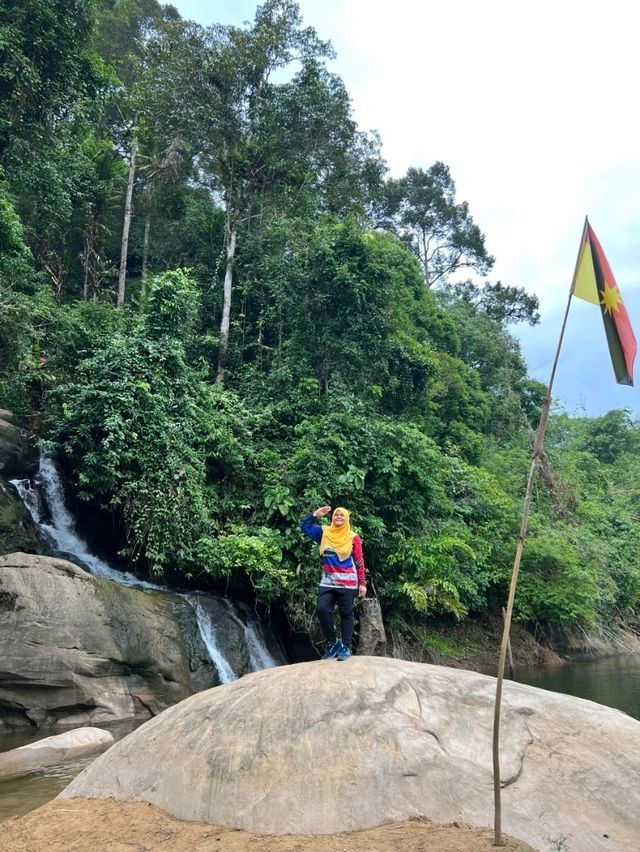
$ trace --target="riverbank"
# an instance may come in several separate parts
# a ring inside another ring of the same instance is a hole
[[[112,800],[56,800],[20,818],[14,818],[0,825],[0,848],[5,852],[45,849],[49,852],[78,852],[89,849],[107,850],[114,852],[135,849],[149,851],[170,849],[174,852],[203,852],[218,849],[228,852],[343,852],[347,849],[351,852],[421,852],[426,849],[436,852],[488,852],[493,848],[493,832],[491,828],[477,829],[462,824],[440,825],[421,819],[403,821],[365,831],[321,836],[290,835],[281,837],[256,835],[243,831],[219,827],[204,823],[179,821],[148,803],[119,803]],[[505,837],[505,848],[528,852],[532,847],[516,839]]]
[[[459,622],[453,619],[433,619],[425,629],[406,624],[388,630],[390,643],[394,656],[413,661],[430,663],[492,674],[497,672],[503,627],[502,619],[493,616],[480,619],[470,618]],[[640,624],[621,623],[598,626],[590,630],[579,628],[566,630],[557,625],[537,625],[532,629],[525,625],[513,623],[510,632],[511,652],[514,666],[561,666],[566,663],[624,654],[640,653]]]

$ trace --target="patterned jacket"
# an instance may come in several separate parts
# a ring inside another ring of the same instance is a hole
[[[326,549],[320,556],[322,571],[320,587],[356,589],[360,584],[365,584],[365,568],[361,538],[356,534],[353,538],[351,555],[344,560],[340,560],[334,550]],[[301,529],[302,533],[320,545],[322,537],[322,526],[311,513],[301,521]]]

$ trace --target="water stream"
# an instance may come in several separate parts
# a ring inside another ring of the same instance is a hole
[[[40,457],[37,481],[27,479],[11,480],[29,513],[55,551],[62,556],[70,556],[95,576],[113,581],[126,586],[160,590],[164,588],[142,580],[131,573],[114,569],[103,560],[90,553],[87,544],[77,533],[73,518],[65,505],[63,485],[52,458],[43,452]]]
[[[250,655],[250,665],[251,671],[258,671],[263,669],[277,666],[277,662],[273,659],[266,646],[261,640],[259,623],[254,614],[249,611],[245,612],[246,622],[239,618],[231,601],[225,599],[224,603],[231,618],[242,627],[247,645]]]
[[[49,454],[42,453],[39,461],[38,476],[34,479],[11,480],[29,513],[55,551],[63,557],[67,556],[94,575],[129,587],[168,592],[166,587],[143,580],[129,572],[117,570],[90,552],[87,544],[77,532],[73,517],[66,506],[63,485],[55,463]],[[194,610],[201,637],[221,682],[226,683],[237,679],[237,675],[223,655],[216,634],[216,626],[210,614],[202,605],[197,594],[182,594]],[[252,672],[276,665],[261,634],[261,629],[257,619],[248,614],[246,622],[238,618],[233,602],[225,600],[225,605],[231,617],[242,626],[249,651]]]
[[[198,596],[193,594],[182,595],[191,605],[195,613],[200,633],[210,658],[215,666],[221,683],[228,683],[237,679],[237,676],[230,665],[221,652],[217,640],[215,626],[211,614],[203,606]]]

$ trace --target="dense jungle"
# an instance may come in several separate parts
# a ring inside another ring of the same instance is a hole
[[[153,0],[5,0],[0,11],[0,407],[10,410],[64,469],[74,507],[102,551],[143,578],[219,591],[285,615],[294,630],[311,631],[319,566],[298,530],[301,517],[321,504],[348,506],[364,543],[370,594],[378,596],[387,627],[446,654],[448,633],[430,627],[499,617],[507,595],[531,450],[546,387],[530,378],[512,328],[538,322],[538,299],[514,283],[492,280],[493,257],[445,162],[410,169],[398,179],[388,173],[377,134],[357,128],[344,82],[329,69],[333,48],[303,22],[294,0],[265,0],[247,26],[200,26]],[[602,629],[635,621],[640,603],[640,428],[626,409],[594,418],[553,410],[536,481],[514,615],[527,628]]]

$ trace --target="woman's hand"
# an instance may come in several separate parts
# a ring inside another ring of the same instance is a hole
[[[366,584],[362,583],[361,583],[358,588],[358,597],[361,598],[366,598],[367,588]]]
[[[326,515],[331,512],[331,506],[326,505],[317,509],[312,513],[314,517],[322,517]]]

